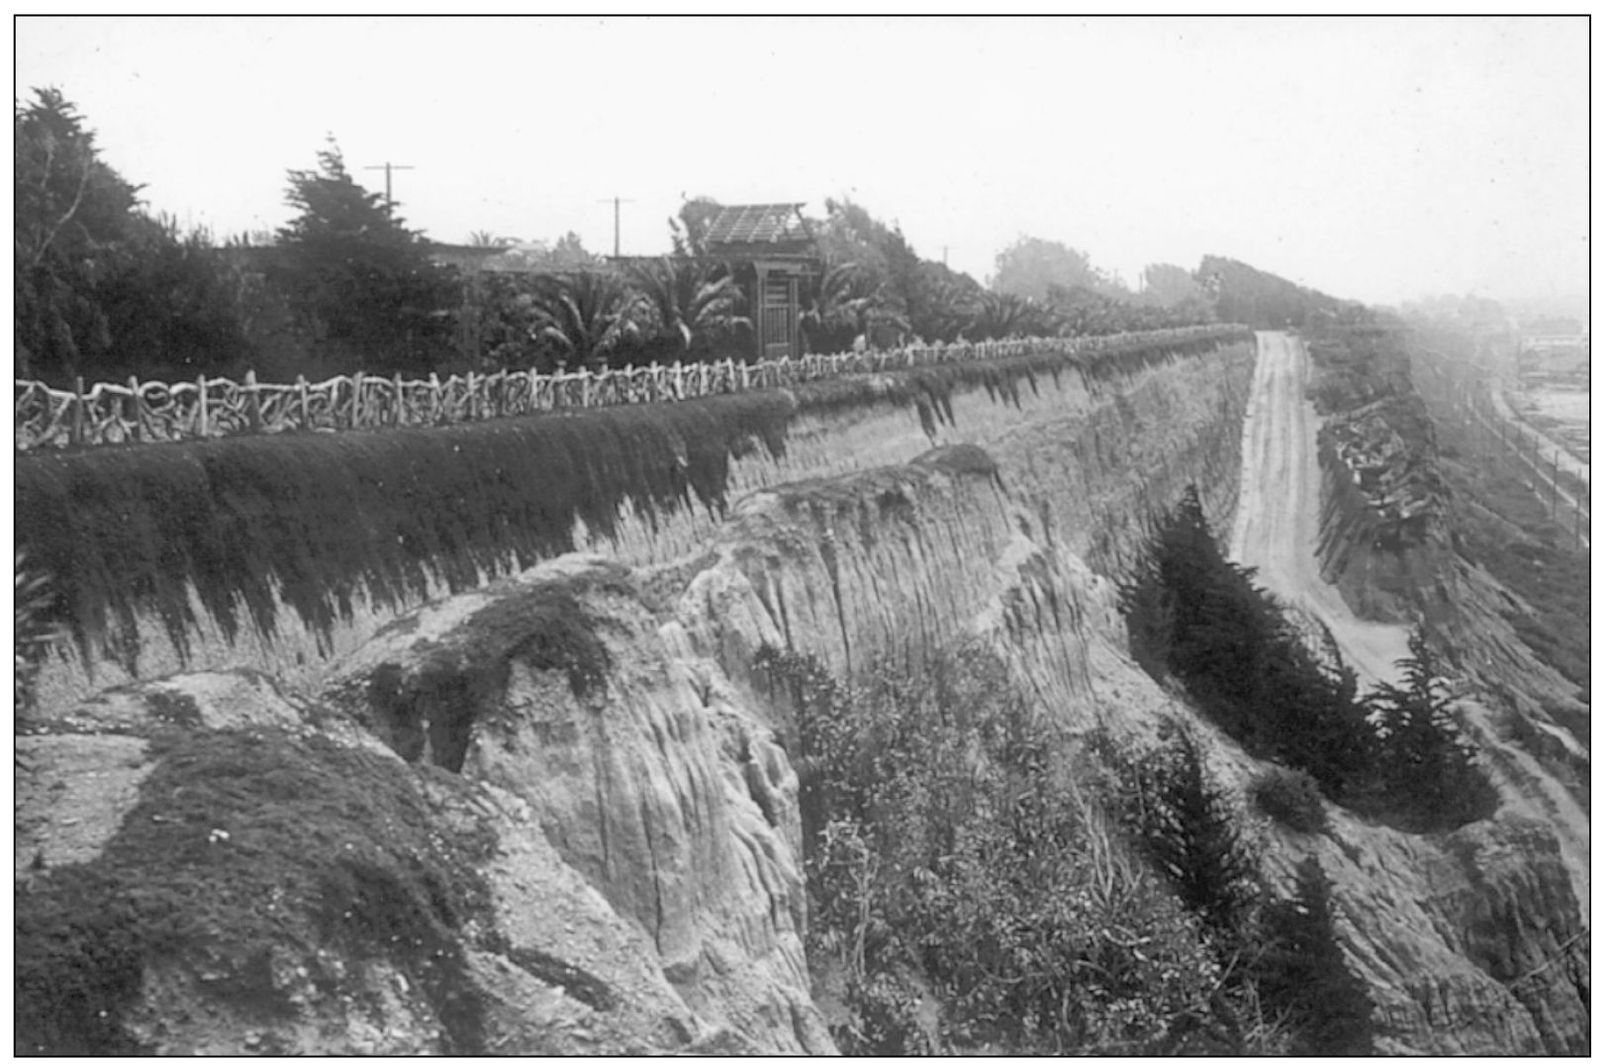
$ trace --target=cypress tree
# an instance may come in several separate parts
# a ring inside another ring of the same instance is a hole
[[[1203,752],[1195,739],[1179,724],[1169,723],[1161,733],[1165,745],[1139,766],[1141,829],[1149,851],[1173,883],[1185,907],[1199,914],[1223,942],[1234,942],[1257,896],[1258,869],[1229,799],[1205,774]]]
[[[1479,766],[1475,750],[1461,733],[1454,711],[1454,701],[1436,673],[1435,664],[1423,630],[1418,627],[1409,640],[1410,655],[1397,663],[1405,676],[1403,687],[1379,683],[1371,694],[1371,705],[1377,713],[1381,735],[1381,771],[1388,791],[1401,799],[1404,811],[1412,820],[1427,826],[1456,825],[1485,816],[1495,804],[1496,794]]]
[[[1331,902],[1331,885],[1315,856],[1310,856],[1297,868],[1293,898],[1272,903],[1265,911],[1266,946],[1255,962],[1255,975],[1267,1013],[1287,1012],[1299,1031],[1294,1053],[1328,1055],[1368,1055],[1371,1051],[1371,1017],[1374,1007],[1363,981],[1349,969],[1336,937]]]

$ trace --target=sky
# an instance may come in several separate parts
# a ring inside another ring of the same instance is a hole
[[[1134,284],[1149,262],[1195,267],[1205,253],[1229,256],[1341,297],[1390,304],[1443,293],[1587,298],[1589,265],[1589,35],[1587,18],[747,18],[75,17],[20,16],[15,23],[15,97],[57,86],[94,128],[104,160],[143,189],[148,206],[223,235],[284,225],[287,170],[312,168],[329,134],[357,179],[379,193],[390,160],[399,215],[434,240],[462,244],[476,230],[528,241],[576,231],[592,251],[611,252],[615,196],[624,255],[669,251],[667,221],[686,195],[727,202],[802,202],[820,218],[825,197],[850,198],[901,229],[917,252],[987,280],[997,253],[1023,234],[1063,242]]]

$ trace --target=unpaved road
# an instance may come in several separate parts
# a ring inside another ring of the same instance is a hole
[[[1335,588],[1322,580],[1315,551],[1318,540],[1321,480],[1316,441],[1319,418],[1304,394],[1310,366],[1308,354],[1297,339],[1275,332],[1259,332],[1255,376],[1244,426],[1242,476],[1228,553],[1235,562],[1258,568],[1255,580],[1283,600],[1310,612],[1331,629],[1346,659],[1359,672],[1362,690],[1379,681],[1394,683],[1401,679],[1396,662],[1408,656],[1408,631],[1405,627],[1367,622],[1356,617]],[[1506,740],[1491,708],[1474,699],[1458,703],[1482,738],[1490,770],[1506,801],[1549,823],[1554,830],[1587,927],[1590,910],[1589,880],[1590,830],[1589,817],[1556,776],[1515,743]],[[1564,734],[1563,742],[1577,744]]]
[[[1309,370],[1309,356],[1299,341],[1280,332],[1259,332],[1258,360],[1243,431],[1243,462],[1237,507],[1228,552],[1236,563],[1257,567],[1256,581],[1283,600],[1309,612],[1331,629],[1350,665],[1358,671],[1363,689],[1377,681],[1396,682],[1400,677],[1396,662],[1408,656],[1408,635],[1404,627],[1363,621],[1356,617],[1335,588],[1323,581],[1315,554],[1319,530],[1321,472],[1315,444],[1319,417],[1304,396]]]

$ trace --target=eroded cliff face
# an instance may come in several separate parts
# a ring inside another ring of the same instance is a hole
[[[70,957],[48,957],[38,976],[71,984],[59,1021],[25,1027],[60,1050],[75,1007],[111,1003],[105,1045],[187,1052],[832,1052],[804,959],[804,879],[791,710],[751,668],[764,645],[813,654],[846,677],[885,659],[912,666],[964,635],[992,647],[1040,712],[1068,736],[1098,730],[1144,742],[1164,717],[1189,712],[1130,661],[1113,578],[1146,533],[1146,520],[1195,482],[1222,527],[1235,507],[1241,423],[1254,356],[1245,344],[1104,383],[1043,377],[1013,405],[976,390],[953,396],[954,419],[930,438],[910,411],[857,409],[804,422],[779,463],[758,455],[737,464],[734,483],[748,490],[723,515],[691,511],[649,530],[631,523],[609,554],[564,556],[480,592],[453,597],[381,626],[330,667],[281,687],[252,673],[204,674],[133,686],[57,711],[43,734],[23,739],[18,879],[43,930],[57,904],[118,895],[118,881],[164,882],[163,860],[199,885],[282,877],[284,919],[189,924],[158,945],[136,935],[119,957],[130,976],[111,988],[85,981]],[[1386,1051],[1542,1052],[1586,1047],[1587,966],[1553,961],[1581,935],[1571,883],[1551,834],[1516,810],[1437,842],[1357,823],[1333,808],[1330,836],[1299,837],[1272,826],[1271,870],[1284,872],[1313,850],[1334,882],[1349,956],[1373,988]],[[226,801],[170,809],[173,773],[211,757],[249,782],[273,759],[240,737],[267,734],[272,755],[317,767],[298,789],[328,795],[334,827],[283,840]],[[1209,760],[1224,783],[1242,786],[1263,767],[1215,738]],[[133,825],[155,816],[169,848],[139,850]],[[416,914],[408,921],[345,923],[366,906]],[[397,851],[345,852],[343,838],[396,838]],[[342,786],[355,766],[373,782],[363,803]],[[354,883],[358,905],[330,909],[333,885]],[[431,858],[409,863],[407,846],[426,838]]]

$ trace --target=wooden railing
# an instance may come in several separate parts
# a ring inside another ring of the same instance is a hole
[[[659,402],[782,387],[846,375],[1057,352],[1094,355],[1134,347],[1222,336],[1228,341],[1246,334],[1242,326],[1214,325],[1097,337],[1032,339],[942,345],[800,357],[748,364],[731,362],[680,364],[543,375],[534,371],[413,379],[357,374],[311,383],[302,378],[291,384],[260,383],[250,371],[243,382],[209,377],[178,383],[127,381],[61,390],[37,381],[16,380],[15,433],[16,449],[165,441],[254,433],[438,425],[539,412],[630,403]]]

